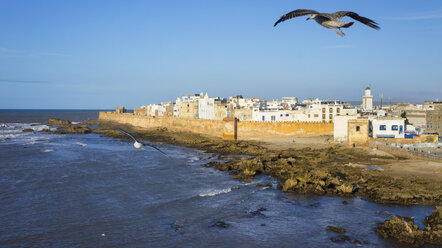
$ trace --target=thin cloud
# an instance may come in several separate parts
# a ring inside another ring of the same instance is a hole
[[[14,57],[21,56],[19,57],[28,56],[46,56],[63,57],[67,56],[66,54],[57,52],[26,52],[10,49],[2,47],[0,47],[0,57]]]
[[[8,83],[25,84],[46,84],[50,82],[48,81],[40,81],[34,80],[36,81],[32,80],[12,80],[4,79],[0,79],[0,83]]]
[[[442,19],[442,10],[439,10],[435,11],[428,12],[422,13],[416,13],[405,16],[394,17],[390,18],[386,18],[384,19],[403,20],[423,20],[438,19]]]

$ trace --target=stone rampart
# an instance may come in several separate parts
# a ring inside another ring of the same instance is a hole
[[[238,139],[253,139],[258,138],[269,139],[278,138],[301,137],[311,136],[328,135],[333,135],[334,126],[333,123],[315,122],[269,122],[247,121],[239,121],[238,124]]]
[[[172,131],[186,131],[218,137],[222,137],[223,129],[223,125],[222,121],[207,120],[199,119],[176,118],[172,117],[159,117],[139,116],[128,113],[122,114],[118,114],[114,112],[99,112],[99,120],[103,120],[116,122],[124,124],[130,124],[134,126],[147,128],[151,128],[164,127]]]
[[[218,137],[223,137],[225,121],[219,120],[214,120],[194,119],[170,117],[156,117],[142,116],[126,113],[119,114],[114,112],[100,112],[99,116],[99,120],[111,121],[124,124],[129,124],[140,127],[151,128],[164,127],[172,131],[187,131],[207,135]],[[253,139],[271,139],[297,137],[328,135],[333,135],[333,123],[307,122],[265,122],[237,121],[237,135],[238,139],[248,140]]]

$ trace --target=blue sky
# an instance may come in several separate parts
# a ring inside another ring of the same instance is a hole
[[[248,0],[218,0],[97,1],[42,1],[1,0],[0,8],[0,108],[113,108],[117,105],[131,108],[146,104],[175,100],[177,96],[190,93],[208,92],[210,96],[226,97],[237,94],[268,99],[279,99],[284,96],[295,96],[301,99],[316,97],[324,99],[360,100],[365,86],[371,85],[377,101],[381,92],[386,100],[390,95],[394,101],[420,102],[427,100],[442,99],[442,0],[417,1],[405,0],[399,1],[309,0],[288,1]],[[342,30],[347,34],[342,38],[334,32],[302,17],[290,20],[273,27],[273,23],[283,14],[298,8],[315,9],[321,12],[332,12],[340,10],[350,10],[377,21],[382,29],[377,31],[357,22],[351,28]]]

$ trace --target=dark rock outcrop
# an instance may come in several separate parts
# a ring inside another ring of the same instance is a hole
[[[26,129],[21,130],[24,132],[34,132],[34,129],[30,128],[26,128]]]
[[[346,229],[339,227],[332,226],[328,226],[327,225],[326,230],[329,230],[342,234],[346,232]]]
[[[48,123],[50,126],[54,126],[65,127],[71,124],[71,122],[67,120],[63,120],[54,118],[50,118],[49,120],[48,118]]]
[[[53,131],[53,133],[58,134],[83,134],[92,133],[92,129],[90,129],[87,125],[81,124],[71,124],[66,127],[62,129],[60,129]]]
[[[431,215],[425,218],[424,223],[426,225],[425,229],[421,230],[418,226],[414,224],[414,218],[401,216],[397,216],[385,221],[384,223],[379,224],[375,231],[379,233],[382,237],[387,238],[393,238],[401,242],[406,243],[412,244],[417,246],[424,245],[425,243],[437,245],[442,245],[442,222],[441,217],[442,211],[442,207],[439,206]]]
[[[211,225],[211,227],[226,228],[228,228],[230,225],[222,221],[216,221],[215,223]]]

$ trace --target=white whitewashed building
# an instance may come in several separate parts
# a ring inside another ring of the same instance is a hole
[[[405,120],[404,118],[392,117],[379,117],[375,119],[374,118],[371,122],[372,126],[372,136],[375,138],[404,138],[405,136]]]

